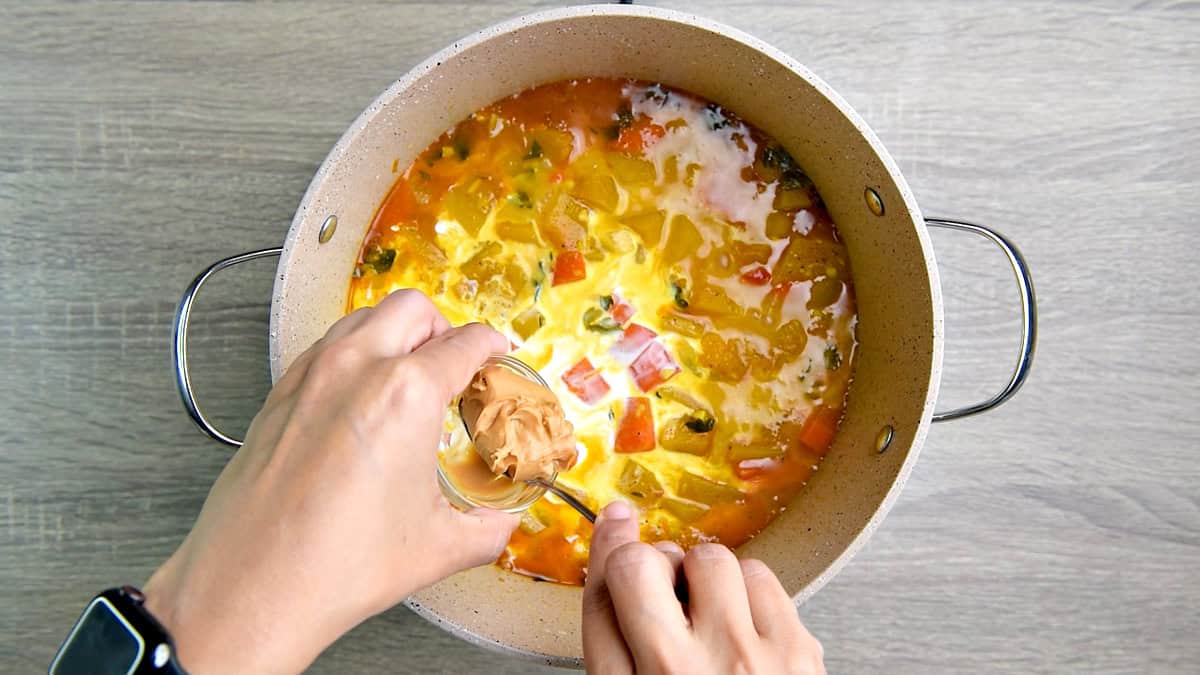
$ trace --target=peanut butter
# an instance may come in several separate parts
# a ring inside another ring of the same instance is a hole
[[[551,391],[502,366],[491,365],[480,370],[463,393],[461,410],[464,422],[474,441],[476,450],[493,473],[507,475],[516,480],[546,479],[573,466],[577,457],[573,426],[565,418],[561,405]]]

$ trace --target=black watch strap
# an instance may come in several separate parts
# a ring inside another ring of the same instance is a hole
[[[67,638],[59,649],[49,669],[49,675],[63,675],[113,673],[140,675],[187,675],[176,659],[174,644],[166,630],[146,609],[142,592],[131,585],[104,591],[92,600],[76,622]]]

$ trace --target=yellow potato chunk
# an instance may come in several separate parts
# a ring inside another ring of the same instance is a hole
[[[579,199],[598,209],[611,213],[616,210],[619,198],[614,180],[611,176],[603,175],[585,175],[579,179],[572,194]]]
[[[739,489],[726,483],[715,481],[690,471],[684,471],[680,479],[677,494],[681,498],[709,506],[725,503],[731,503],[741,500],[745,494]]]
[[[617,181],[627,188],[642,187],[653,185],[657,177],[656,171],[653,163],[647,160],[638,158],[623,154],[614,154],[609,156],[609,164]]]
[[[665,219],[665,212],[658,210],[639,214],[624,218],[622,222],[640,236],[647,247],[657,247],[662,237],[662,232]]]

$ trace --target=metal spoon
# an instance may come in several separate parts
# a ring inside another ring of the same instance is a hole
[[[574,509],[591,523],[595,523],[596,515],[593,511],[570,494],[554,483],[538,478],[525,481],[526,483],[543,488],[555,495]]]
[[[574,509],[582,516],[592,523],[596,521],[596,514],[589,508],[568,492],[554,482],[539,478],[524,480],[525,483],[542,488],[556,496]],[[507,355],[493,358],[502,362],[516,372],[548,389],[548,385],[535,370],[517,358]],[[468,438],[474,443],[473,435],[462,414],[462,398],[459,398],[458,405],[459,415]]]

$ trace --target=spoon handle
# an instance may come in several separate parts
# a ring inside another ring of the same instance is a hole
[[[590,522],[594,523],[596,519],[596,514],[572,495],[558,486],[554,483],[541,479],[532,479],[527,482],[544,488],[565,502]]]

